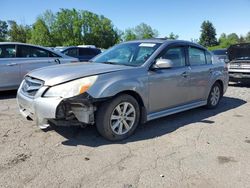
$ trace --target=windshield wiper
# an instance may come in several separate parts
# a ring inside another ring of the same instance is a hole
[[[121,65],[126,66],[133,66],[134,67],[138,65],[135,65],[127,63],[123,63],[111,62],[100,62],[98,63],[109,64],[115,65],[119,65],[123,66]]]
[[[118,63],[112,62],[102,62],[100,63],[107,64],[111,64],[120,65]]]

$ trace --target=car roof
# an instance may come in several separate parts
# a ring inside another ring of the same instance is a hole
[[[179,45],[183,44],[193,46],[204,49],[204,50],[208,50],[206,48],[196,43],[190,42],[191,41],[179,40],[166,39],[162,38],[152,38],[154,39],[149,39],[135,40],[129,41],[124,43],[130,43],[139,42],[144,43],[142,42],[154,43],[158,43],[167,45],[176,44],[181,44]]]
[[[97,48],[89,47],[75,46],[68,46],[64,48],[61,50],[62,53],[66,51],[67,50],[74,48],[83,49],[90,49],[94,51],[98,51],[101,49]]]

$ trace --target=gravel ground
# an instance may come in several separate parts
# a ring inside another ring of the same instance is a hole
[[[218,108],[214,110],[200,108],[162,118],[148,123],[139,127],[135,135],[122,142],[114,143],[106,141],[99,135],[94,127],[80,128],[53,127],[45,131],[40,130],[34,123],[24,120],[18,112],[15,97],[15,92],[0,92],[0,187],[110,187],[114,188],[153,187],[250,187],[250,85],[244,85],[230,85]]]

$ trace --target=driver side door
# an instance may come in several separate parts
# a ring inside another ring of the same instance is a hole
[[[188,95],[189,87],[189,73],[190,69],[187,65],[187,61],[186,50],[185,46],[174,46],[176,47],[171,47],[164,50],[157,58],[167,59],[172,62],[172,67],[165,69],[161,68],[149,71],[149,113],[157,112],[181,105],[187,103],[189,99]]]

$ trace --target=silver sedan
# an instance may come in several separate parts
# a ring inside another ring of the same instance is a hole
[[[42,129],[49,126],[51,122],[58,124],[72,125],[76,122],[95,125],[101,135],[110,140],[119,140],[124,139],[133,134],[138,124],[168,115],[176,113],[201,106],[206,106],[209,108],[216,108],[221,98],[226,91],[228,84],[228,72],[226,63],[214,62],[211,53],[201,46],[187,41],[169,40],[155,40],[148,40],[132,41],[117,45],[94,58],[91,63],[83,63],[60,65],[33,71],[26,76],[19,89],[17,96],[21,114],[28,119],[34,119]]]
[[[51,65],[68,63],[73,62],[77,62],[78,60],[77,58],[73,58],[65,55],[58,52],[55,52],[49,49],[44,47],[26,44],[13,42],[0,42],[0,91],[4,90],[8,90],[17,89],[22,81],[25,74],[34,69],[35,69]]]

